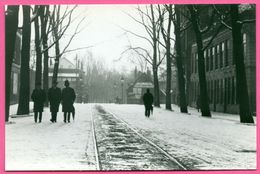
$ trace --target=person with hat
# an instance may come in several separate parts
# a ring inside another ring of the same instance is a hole
[[[65,88],[62,89],[61,99],[62,103],[62,110],[64,113],[64,122],[67,123],[65,122],[70,122],[70,114],[73,112],[74,108],[73,104],[76,98],[75,92],[73,88],[69,87],[69,82],[67,79],[64,83]]]
[[[61,100],[61,89],[57,87],[58,82],[54,81],[51,88],[49,88],[48,93],[48,97],[50,104],[51,119],[49,120],[52,122],[57,122],[57,112],[59,111],[59,107]]]
[[[41,123],[42,119],[42,115],[45,99],[46,101],[46,95],[43,89],[41,89],[41,83],[37,83],[35,88],[32,93],[31,98],[34,103],[34,120],[36,124],[38,119],[38,114],[39,116],[39,123]]]

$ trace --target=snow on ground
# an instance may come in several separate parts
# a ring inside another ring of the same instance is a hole
[[[11,124],[6,124],[6,142],[5,146],[6,170],[16,171],[19,170],[96,170],[94,148],[91,129],[91,105],[76,104],[76,114],[75,122],[71,121],[71,123],[63,123],[63,117],[62,112],[58,112],[57,123],[50,123],[50,113],[48,108],[45,108],[42,123],[34,123],[34,120],[32,116],[28,117],[10,118]],[[17,105],[13,105],[10,110],[10,114],[15,114]]]
[[[189,108],[190,114],[181,114],[177,106],[173,105],[173,111],[167,111],[161,108],[154,108],[154,114],[149,118],[144,117],[144,107],[141,105],[128,105],[102,104],[103,107],[128,123],[144,135],[174,156],[178,158],[182,163],[191,168],[204,170],[211,169],[256,169],[256,126],[252,124],[243,124],[239,123],[239,116],[235,115],[218,113],[212,113],[212,118],[207,118],[199,116],[200,114],[195,109]]]
[[[194,109],[189,108],[190,115],[179,113],[179,109],[173,105],[173,111],[166,111],[165,109],[154,108],[154,114],[149,118],[144,117],[144,107],[141,105],[131,105],[101,104],[106,110],[111,112],[131,125],[145,136],[177,158],[185,165],[193,169],[256,169],[256,126],[248,124],[240,124],[238,115],[214,113],[212,118],[204,118]],[[75,122],[64,124],[62,112],[58,112],[58,118],[57,123],[50,123],[50,113],[48,108],[45,109],[42,123],[34,123],[32,116],[26,117],[10,118],[11,124],[6,124],[6,163],[6,170],[96,170],[94,147],[93,142],[91,128],[91,113],[92,104],[76,104],[76,118]],[[17,106],[13,105],[9,113],[14,114]]]

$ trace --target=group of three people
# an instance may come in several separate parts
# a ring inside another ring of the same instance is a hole
[[[57,87],[57,82],[53,82],[52,86],[48,91],[48,98],[50,105],[51,118],[50,121],[54,123],[55,122],[57,122],[57,113],[59,110],[59,106],[61,102],[62,105],[62,110],[64,113],[64,122],[70,122],[70,114],[72,114],[74,121],[75,113],[75,109],[73,105],[74,102],[76,98],[75,92],[73,88],[69,87],[69,82],[67,79],[64,83],[65,88],[61,89]],[[37,123],[39,117],[39,124],[42,120],[42,115],[44,104],[46,100],[46,96],[45,91],[41,89],[41,85],[42,84],[38,83],[36,85],[36,89],[34,89],[31,98],[34,103],[34,119],[35,123]]]

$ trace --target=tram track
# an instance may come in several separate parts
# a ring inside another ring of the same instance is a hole
[[[95,152],[97,164],[97,170],[182,170],[188,170],[188,168],[165,150],[149,139],[141,134],[129,124],[115,115],[114,113],[104,110],[100,105],[96,105],[92,110],[92,121],[93,139],[95,147]]]

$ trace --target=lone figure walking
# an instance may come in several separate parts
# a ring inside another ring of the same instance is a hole
[[[73,104],[75,100],[76,97],[75,92],[73,88],[69,87],[69,81],[67,80],[64,82],[65,88],[62,89],[61,99],[62,101],[62,110],[64,113],[64,122],[67,123],[65,122],[70,122],[70,115],[73,111],[74,113],[74,108]]]
[[[48,97],[50,104],[51,119],[49,120],[52,122],[56,122],[57,120],[57,112],[59,111],[59,107],[61,100],[61,89],[57,87],[57,82],[53,82],[52,86],[48,91]]]
[[[151,111],[153,107],[152,108],[153,100],[153,95],[151,94],[149,89],[148,88],[146,92],[143,96],[143,100],[145,108],[145,116],[148,117],[150,116],[150,111]]]
[[[39,115],[39,123],[41,123],[42,119],[42,115],[45,99],[46,101],[46,96],[44,90],[41,89],[41,84],[39,83],[37,83],[35,88],[32,93],[31,98],[34,103],[34,120],[36,124],[38,119],[38,113]]]

